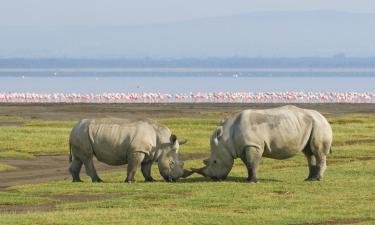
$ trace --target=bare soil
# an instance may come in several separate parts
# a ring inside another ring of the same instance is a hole
[[[0,190],[12,186],[26,184],[40,183],[50,181],[71,179],[68,169],[70,164],[67,155],[40,155],[33,159],[0,159],[0,163],[9,164],[16,167],[16,170],[0,172]],[[126,173],[126,166],[110,166],[95,160],[95,166],[99,175],[104,172],[119,171],[124,171],[124,180]],[[180,159],[184,160],[200,158],[204,158],[208,156],[206,153],[186,153],[181,155]],[[81,174],[82,176],[86,176],[84,167],[82,167]]]
[[[49,181],[58,180],[71,179],[68,169],[70,164],[67,155],[40,155],[33,159],[0,159],[0,163],[8,164],[16,167],[16,170],[0,172],[0,190],[7,187],[24,184],[40,183]],[[95,165],[97,169],[98,173],[119,170],[127,171],[125,166],[109,166],[101,162],[95,161]],[[85,176],[84,166],[81,172],[82,176]]]
[[[23,122],[11,121],[1,121],[0,124],[0,126],[20,126],[24,124]]]
[[[0,115],[6,115],[17,116],[25,118],[30,118],[52,120],[78,120],[84,118],[111,117],[143,117],[160,118],[183,117],[210,117],[231,114],[246,109],[260,109],[278,107],[284,104],[208,104],[200,103],[190,104],[186,103],[184,104],[0,104]],[[324,113],[338,114],[355,113],[375,113],[375,104],[294,104],[300,107],[314,109]]]
[[[62,180],[71,179],[70,175],[68,171],[69,163],[67,155],[40,155],[33,159],[0,159],[0,163],[5,163],[17,167],[16,170],[4,172],[0,172],[0,191],[11,191],[6,188],[17,185],[39,183]],[[88,201],[94,201],[119,197],[114,194],[88,195],[64,195],[49,195],[45,197],[54,198],[57,201],[51,203],[32,205],[0,205],[0,213],[3,212],[19,213],[41,211],[51,211],[55,210],[57,205],[61,203]],[[109,166],[96,160],[95,161],[95,166],[99,174],[107,172],[119,171],[123,171],[125,178],[126,172],[126,166]],[[207,157],[208,155],[204,153],[196,153],[188,154],[186,153],[181,156],[182,161],[183,160]],[[80,175],[85,176],[84,167],[83,167]]]
[[[0,205],[0,214],[1,212],[10,213],[19,213],[30,212],[43,211],[43,212],[56,210],[56,206],[57,206],[62,203],[68,203],[94,201],[114,198],[122,196],[119,194],[103,194],[89,195],[81,194],[79,195],[51,195],[45,196],[56,200],[55,202],[48,203],[44,204],[28,205],[29,204],[21,205]]]
[[[361,223],[374,221],[374,219],[370,218],[354,218],[352,219],[341,219],[325,221],[321,222],[314,223],[310,223],[292,224],[295,225],[335,225],[352,224],[357,224]]]

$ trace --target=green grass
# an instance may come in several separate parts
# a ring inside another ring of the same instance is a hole
[[[68,153],[68,146],[69,134],[76,121],[48,121],[28,119],[12,118],[12,121],[20,121],[24,123],[19,126],[0,126],[0,143],[2,143],[0,147],[0,158],[8,157],[30,158],[34,154]],[[0,117],[0,121],[5,119]]]
[[[221,119],[210,119],[188,118],[174,118],[172,119],[164,119],[158,120],[163,124],[164,124],[170,128],[172,132],[176,134],[178,138],[186,138],[189,143],[181,147],[181,152],[191,153],[196,152],[207,152],[209,149],[209,139],[219,123]]]
[[[33,195],[17,192],[0,192],[0,205],[9,205],[7,206],[14,205],[40,205],[49,203],[53,202],[57,202],[54,199],[46,197],[32,196]]]
[[[68,180],[62,181],[11,187],[0,193],[0,208],[13,205],[22,207],[53,204],[51,211],[34,211],[17,213],[5,212],[0,214],[0,224],[212,224],[304,224],[309,223],[332,224],[375,224],[375,142],[375,115],[355,114],[351,115],[327,115],[334,131],[333,153],[328,156],[328,166],[324,182],[303,182],[308,172],[305,158],[302,153],[290,159],[280,161],[263,158],[260,167],[258,185],[241,182],[246,176],[246,170],[241,161],[236,160],[235,165],[227,180],[222,182],[214,182],[196,175],[172,184],[163,182],[157,170],[157,166],[153,165],[153,173],[158,182],[144,184],[140,171],[136,172],[138,183],[132,184],[124,184],[125,171],[105,174],[100,174],[105,183],[94,184],[84,175],[84,183],[72,183]],[[0,127],[0,142],[13,146],[12,142],[8,142],[3,129],[11,129],[19,143],[13,149],[6,149],[7,152],[46,153],[54,152],[67,153],[66,141],[73,122],[35,121],[25,120],[24,125],[17,127]],[[182,146],[181,152],[208,152],[210,136],[221,118],[208,119],[192,118],[175,118],[159,120],[170,127],[177,136],[189,139],[189,144]],[[184,163],[186,168],[202,166],[201,160],[191,160]]]
[[[13,170],[14,170],[17,168],[15,167],[7,164],[1,163],[0,164],[0,172],[8,171]]]
[[[10,151],[0,151],[0,159],[3,158],[30,158],[28,159],[35,158],[33,157],[35,156],[30,153],[26,152]]]
[[[34,154],[48,154],[57,153],[68,154],[69,150],[68,145],[69,135],[72,128],[77,121],[49,121],[26,119],[22,119],[18,118],[17,121],[22,121],[24,124],[20,126],[0,126],[0,143],[2,143],[0,147],[0,158],[23,158],[30,158]],[[215,128],[220,120],[216,119],[182,118],[176,118],[172,119],[161,119],[160,122],[166,125],[180,138],[188,138],[189,144],[181,147],[182,151],[186,153],[208,151],[209,147],[209,138],[212,132]],[[13,116],[12,121],[16,119]],[[5,118],[0,117],[0,120]]]
[[[375,219],[373,212],[375,205],[374,187],[375,183],[375,165],[373,161],[353,161],[349,163],[338,163],[330,166],[325,181],[321,182],[303,182],[307,171],[305,163],[300,159],[293,163],[281,163],[278,169],[273,169],[276,161],[266,159],[262,161],[259,184],[242,183],[246,171],[243,165],[237,160],[229,179],[223,182],[212,182],[208,179],[195,176],[173,184],[163,182],[149,183],[139,182],[131,185],[122,183],[124,173],[103,174],[103,178],[107,183],[94,184],[85,179],[84,183],[75,184],[68,181],[64,181],[32,185],[27,185],[10,188],[11,192],[21,193],[24,197],[41,196],[49,196],[53,199],[53,195],[77,195],[77,201],[57,202],[55,211],[50,212],[35,212],[15,215],[9,214],[0,215],[0,221],[4,224],[30,224],[34,223],[63,224],[113,224],[126,222],[132,224],[144,224],[148,223],[165,224],[248,224],[250,220],[255,224],[290,224],[336,220],[347,220],[351,219],[362,220]],[[79,201],[79,196],[95,195],[99,198],[88,201]],[[196,160],[187,162],[188,166],[198,166],[201,162]],[[154,167],[154,176],[160,180]],[[360,224],[371,224],[375,221],[368,221]],[[139,172],[136,177],[141,181],[141,176]]]

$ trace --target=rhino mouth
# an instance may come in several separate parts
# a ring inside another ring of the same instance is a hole
[[[168,176],[170,177],[167,176],[163,176],[164,180],[167,182],[178,182],[176,181],[179,179],[175,178]]]
[[[221,181],[226,179],[226,176],[219,177],[217,176],[213,176],[210,178],[214,181]]]

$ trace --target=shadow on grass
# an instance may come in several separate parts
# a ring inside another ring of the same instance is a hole
[[[248,183],[245,177],[236,177],[230,176],[232,177],[228,177],[224,180],[220,181],[215,181],[210,178],[206,177],[202,177],[188,178],[178,180],[177,183],[190,183],[209,182],[229,182]],[[280,183],[285,182],[280,180],[274,179],[258,179],[258,182],[261,183]]]
[[[183,178],[181,179],[174,183],[205,183],[209,182],[214,183],[220,182],[231,183],[248,183],[245,177],[236,177],[230,176],[232,177],[228,177],[224,180],[218,181],[211,180],[213,179],[206,177]],[[275,179],[258,179],[258,183],[284,183],[284,181]],[[105,181],[98,183],[93,183],[96,184],[116,184],[121,183],[128,184],[123,181],[122,182],[118,181]],[[156,183],[168,183],[163,180],[157,180],[153,182],[146,182],[142,180],[136,180],[135,184],[136,183],[149,183],[151,184],[155,182]],[[92,183],[91,181],[87,181],[85,182],[81,182],[84,183]],[[173,183],[174,182],[170,183],[173,184]]]

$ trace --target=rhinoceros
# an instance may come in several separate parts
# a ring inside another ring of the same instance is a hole
[[[151,175],[151,167],[153,163],[157,161],[160,174],[166,181],[171,182],[175,181],[183,176],[190,175],[189,171],[183,169],[183,163],[178,158],[179,145],[186,143],[186,140],[177,140],[177,137],[165,126],[149,119],[127,119],[106,118],[102,119],[84,119],[77,123],[71,131],[70,140],[70,160],[71,164],[69,170],[75,183],[81,181],[79,174],[83,163],[87,173],[91,178],[93,182],[101,182],[93,163],[93,155],[100,161],[110,165],[122,165],[127,164],[127,177],[125,181],[129,183],[134,182],[134,178],[136,171],[139,166],[146,181],[155,181]]]
[[[311,181],[321,180],[326,169],[326,155],[331,151],[332,135],[332,130],[330,125],[324,117],[318,112],[313,110],[303,109],[294,106],[288,105],[283,107],[261,110],[245,110],[223,121],[213,134],[211,138],[211,153],[209,159],[204,160],[205,166],[199,169],[192,169],[192,171],[211,178],[217,180],[225,179],[233,167],[234,159],[239,158],[243,161],[247,168],[248,174],[246,181],[251,182],[257,182],[257,173],[259,164],[261,157],[271,158],[280,160],[289,158],[302,151],[306,157],[308,162],[309,174],[306,180]]]

